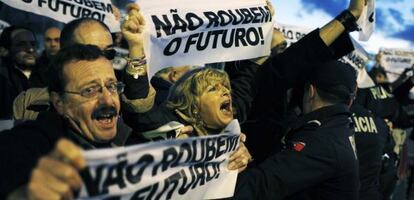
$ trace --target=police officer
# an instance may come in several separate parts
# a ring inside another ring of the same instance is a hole
[[[389,157],[383,155],[393,156],[388,152],[388,148],[392,151],[394,144],[390,134],[390,131],[387,125],[383,119],[374,116],[371,111],[368,110],[359,104],[358,103],[354,103],[351,108],[352,116],[352,120],[354,124],[355,132],[355,139],[357,150],[357,154],[359,162],[359,169],[361,188],[360,187],[359,198],[361,200],[377,200],[382,199],[380,193],[379,176],[380,176],[382,161],[384,159],[389,159]]]
[[[282,151],[273,155],[256,167],[247,170],[238,176],[234,199],[321,199],[349,200],[358,199],[359,178],[358,173],[358,163],[355,150],[354,129],[350,119],[351,115],[349,107],[355,95],[356,85],[356,73],[352,67],[337,61],[329,61],[318,64],[305,87],[303,98],[303,107],[304,115],[293,124],[284,139],[285,147]]]

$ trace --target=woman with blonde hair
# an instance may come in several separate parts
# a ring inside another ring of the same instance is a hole
[[[166,102],[158,106],[154,104],[152,109],[144,113],[129,113],[124,116],[125,121],[135,130],[139,130],[146,131],[156,129],[173,121],[178,122],[188,127],[192,127],[193,131],[182,131],[178,134],[171,134],[163,136],[163,138],[184,138],[190,136],[202,136],[214,134],[218,134],[234,119],[241,121],[245,120],[250,103],[254,96],[255,88],[254,86],[255,80],[256,67],[240,65],[239,67],[234,66],[231,81],[228,74],[225,71],[208,67],[193,69],[182,76],[170,89],[169,95]],[[252,158],[242,142],[240,149],[229,160],[237,160],[237,164],[234,164],[235,168],[229,169],[239,169],[246,166]],[[244,134],[241,141],[245,140]]]

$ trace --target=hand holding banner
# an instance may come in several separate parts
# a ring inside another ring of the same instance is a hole
[[[357,23],[361,29],[361,31],[359,33],[359,40],[362,41],[368,41],[370,37],[374,31],[375,27],[375,0],[368,0],[367,3],[367,5],[365,5],[361,15],[357,22]]]
[[[209,199],[232,197],[237,177],[237,170],[231,171],[227,169],[227,159],[239,146],[240,128],[238,122],[234,119],[221,134],[204,137],[196,137],[180,140],[168,140],[127,147],[88,151],[84,152],[88,167],[81,173],[85,184],[80,193],[80,199],[103,199],[107,198],[116,199]]]
[[[139,3],[142,12],[146,20],[148,35],[146,41],[146,56],[149,57],[149,65],[151,66],[150,75],[162,68],[171,66],[194,65],[202,65],[202,64],[246,59],[269,55],[272,31],[272,17],[270,11],[264,0],[244,0],[246,1],[232,0],[225,1],[217,0],[212,0],[208,1],[200,0],[178,0],[164,1],[140,0]]]

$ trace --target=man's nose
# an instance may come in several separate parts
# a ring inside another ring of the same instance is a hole
[[[106,87],[103,87],[102,90],[101,95],[100,93],[99,99],[100,103],[108,105],[112,105],[114,103],[114,99],[113,99],[116,94],[112,94]]]

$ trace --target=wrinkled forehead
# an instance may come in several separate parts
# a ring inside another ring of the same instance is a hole
[[[204,90],[211,86],[216,86],[221,85],[225,87],[230,88],[230,85],[228,77],[226,73],[225,72],[213,71],[207,71],[207,73],[203,72],[198,76],[197,75],[196,82],[197,84],[199,89]]]
[[[95,82],[97,83],[106,82],[110,80],[115,80],[116,82],[116,77],[110,61],[103,57],[99,57],[98,59],[94,60],[73,60],[65,64],[64,67],[63,72],[67,83],[73,84],[75,86],[80,86],[89,83]]]
[[[77,28],[74,33],[74,37],[76,42],[82,44],[89,44],[98,46],[101,50],[105,49],[111,46],[113,46],[113,41],[110,32],[97,23],[84,23]]]

